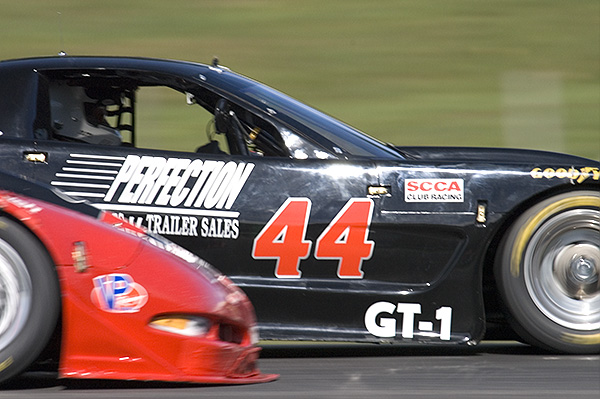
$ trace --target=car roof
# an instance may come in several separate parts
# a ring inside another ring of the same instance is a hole
[[[162,70],[171,68],[177,70],[183,67],[201,67],[208,68],[208,65],[189,61],[140,57],[118,56],[66,56],[49,56],[9,59],[0,61],[0,66],[9,65],[22,67],[53,68],[97,68],[106,67],[133,68],[143,68],[143,69],[155,67]]]
[[[117,56],[64,56],[36,57],[6,60],[0,61],[0,73],[5,69],[10,69],[25,73],[29,71],[33,73],[56,70],[95,70],[100,71],[113,69],[117,70],[143,71],[164,74],[170,74],[194,80],[202,80],[204,85],[225,89],[232,93],[237,94],[241,88],[258,83],[252,79],[234,72],[228,68],[217,64],[217,59],[213,60],[213,64],[209,65],[190,61],[139,57]]]

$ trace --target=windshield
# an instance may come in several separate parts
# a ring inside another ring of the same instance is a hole
[[[269,87],[259,84],[246,86],[242,91],[248,98],[248,100],[274,117],[292,127],[297,131],[308,136],[315,141],[323,145],[337,156],[367,157],[372,158],[395,159],[402,158],[400,154],[379,141],[337,120],[286,95]]]

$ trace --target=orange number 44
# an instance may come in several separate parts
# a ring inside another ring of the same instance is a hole
[[[375,243],[367,239],[373,211],[373,201],[365,198],[352,198],[344,206],[318,238],[316,242],[314,255],[316,259],[335,259],[339,260],[337,274],[339,278],[353,279],[359,279],[363,277],[362,264],[363,260],[371,258]],[[252,255],[255,259],[273,259],[277,261],[275,269],[275,276],[281,278],[301,278],[300,261],[309,257],[312,242],[305,239],[311,206],[311,201],[307,198],[289,198],[268,222],[254,240]]]

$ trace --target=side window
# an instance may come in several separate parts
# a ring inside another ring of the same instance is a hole
[[[225,137],[215,131],[213,113],[195,103],[190,95],[162,86],[154,86],[152,87],[140,87],[136,94],[136,147],[189,152],[230,153]]]
[[[39,96],[38,108],[49,108],[50,129],[41,129],[38,138],[108,146],[123,146],[161,150],[249,156],[265,156],[305,158],[313,156],[314,151],[304,152],[293,145],[304,147],[299,140],[290,140],[291,131],[284,137],[282,132],[266,119],[249,109],[233,103],[204,88],[170,76],[120,75],[114,72],[99,76],[93,76],[96,72],[71,71],[68,77],[62,74],[48,77],[46,102]],[[38,109],[40,121],[49,119]]]
[[[88,86],[81,86],[64,81],[56,81],[49,84],[50,116],[52,123],[52,138],[56,140],[79,142],[97,145],[122,146],[189,152],[200,151],[217,153],[228,152],[226,138],[215,133],[212,113],[187,99],[185,94],[165,86],[117,87],[105,81]]]

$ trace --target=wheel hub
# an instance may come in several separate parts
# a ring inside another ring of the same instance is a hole
[[[571,266],[572,268],[572,273],[576,280],[584,282],[589,281],[592,277],[596,277],[597,273],[595,269],[595,264],[589,260],[582,257],[573,262]]]
[[[553,269],[554,275],[563,292],[569,297],[579,299],[589,298],[597,293],[599,289],[599,275],[600,255],[598,247],[588,244],[574,244],[566,247],[561,250],[556,257]]]

